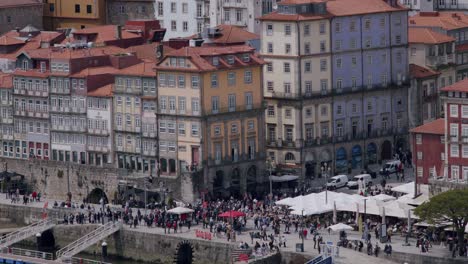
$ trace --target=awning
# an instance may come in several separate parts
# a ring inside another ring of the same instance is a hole
[[[300,177],[299,176],[293,175],[284,175],[282,176],[270,176],[270,180],[273,182],[284,182],[296,180]]]

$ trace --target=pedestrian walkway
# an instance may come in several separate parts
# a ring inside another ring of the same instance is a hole
[[[45,219],[47,220],[42,220],[34,223],[25,227],[16,230],[16,231],[12,232],[1,238],[0,239],[0,248],[2,248],[7,247],[23,240],[27,238],[35,235],[35,234],[43,232],[55,226],[56,225],[55,221],[50,219]]]

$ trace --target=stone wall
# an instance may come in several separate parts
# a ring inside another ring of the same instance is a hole
[[[72,200],[80,202],[90,193],[96,188],[103,189],[110,202],[114,199],[120,179],[126,181],[133,185],[142,186],[146,175],[139,173],[133,173],[123,169],[100,167],[62,162],[55,161],[33,160],[23,160],[0,158],[0,168],[10,171],[14,171],[25,176],[27,182],[34,189],[49,199],[66,200],[68,191],[72,193]],[[181,199],[181,194],[180,190],[181,178],[167,178],[161,177],[154,179],[152,188],[158,188],[162,181],[164,186],[170,190],[169,196],[177,199]]]
[[[126,20],[149,19],[155,19],[155,12],[154,7],[155,5],[154,0],[112,0],[107,2],[107,23],[110,24],[125,25]],[[122,6],[125,12],[121,12]]]
[[[33,6],[28,6],[18,7],[4,8],[0,9],[0,35],[8,31],[13,30],[17,27],[21,29],[25,27],[30,24],[31,25],[38,29],[42,29],[43,25],[43,11],[41,5],[37,5]],[[9,16],[10,21],[7,20]]]

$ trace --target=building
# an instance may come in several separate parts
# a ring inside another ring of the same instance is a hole
[[[161,174],[170,175],[178,175],[182,173],[203,173],[203,183],[199,190],[204,189],[219,195],[238,195],[246,191],[253,192],[262,189],[264,160],[263,131],[263,97],[261,87],[263,62],[254,52],[253,48],[241,44],[241,46],[213,47],[208,46],[183,48],[167,54],[157,65],[159,110],[159,145]]]
[[[445,0],[429,1],[407,0],[399,0],[401,4],[403,4],[414,12],[423,11],[421,12],[444,11],[464,11],[468,10],[468,0]]]
[[[465,123],[468,118],[468,105],[466,100],[468,91],[468,82],[466,79],[449,86],[442,88],[442,96],[444,104],[444,109],[446,109],[444,130],[445,128],[445,151],[446,155],[445,162],[445,170],[443,174],[437,174],[444,176],[445,180],[449,181],[462,182],[466,184],[468,180],[468,144],[468,125]]]
[[[158,148],[157,141],[158,136],[156,118],[156,106],[157,100],[155,63],[150,61],[144,61],[122,69],[115,74],[115,79],[113,103],[113,115],[115,136],[116,156],[117,164],[119,168],[125,168],[137,172],[151,173],[155,172],[156,176],[157,152]]]
[[[48,30],[52,30],[69,28],[80,29],[106,24],[106,0],[47,0],[44,4],[43,14],[44,18],[44,28]]]
[[[170,2],[170,1],[157,0],[154,2],[155,18],[160,21],[161,27],[167,29],[165,37],[166,41],[172,38],[186,37],[202,32],[204,28],[209,27],[210,23],[209,10],[209,4],[210,0],[200,0],[174,1]]]
[[[442,100],[444,104],[444,109],[447,109],[445,116],[436,120],[415,128],[411,130],[413,142],[413,159],[418,183],[425,183],[434,182],[441,186],[445,183],[468,184],[468,143],[468,125],[465,123],[468,118],[468,104],[466,99],[468,91],[468,80],[463,80],[441,89]]]
[[[455,39],[456,66],[457,76],[457,81],[462,79],[468,76],[468,38],[464,38],[468,33],[468,16],[462,12],[421,12],[409,18],[409,27],[414,28],[429,28],[441,34],[447,35]]]
[[[1,129],[2,135],[0,139],[2,141],[1,145],[2,147],[1,156],[13,158],[14,156],[14,136],[13,113],[13,102],[12,98],[13,84],[13,77],[9,74],[0,74],[0,119]]]
[[[443,117],[414,128],[410,131],[411,133],[412,140],[413,163],[416,174],[416,181],[419,183],[427,184],[430,178],[436,178],[444,173],[445,163],[445,121]]]
[[[264,14],[262,14],[262,8],[264,4],[264,1],[238,0],[210,0],[209,9],[210,7],[210,26],[215,27],[221,24],[225,24],[238,26],[244,28],[249,31],[258,34],[260,33],[261,25],[257,18]]]
[[[2,0],[0,3],[0,35],[8,31],[13,30],[17,28],[23,28],[29,25],[33,26],[40,29],[43,27],[43,19],[42,15],[43,11],[43,4],[41,0]]]
[[[278,3],[278,11],[262,16],[262,56],[268,64],[264,69],[265,97],[268,104],[266,114],[268,156],[277,162],[279,168],[293,168],[308,182],[320,175],[321,168],[328,167],[337,172],[353,168],[363,168],[368,164],[391,158],[396,150],[408,148],[405,137],[408,128],[407,107],[408,73],[407,44],[407,10],[393,1],[370,0],[362,1],[301,1],[289,0]]]
[[[410,27],[408,30],[409,42],[409,61],[411,70],[412,86],[411,90],[412,95],[409,100],[412,100],[410,113],[412,127],[428,122],[432,121],[440,117],[443,112],[442,104],[439,96],[441,88],[453,84],[456,78],[456,65],[455,38],[437,32],[429,28]]]
[[[259,35],[250,32],[243,28],[236,26],[222,24],[212,28],[207,28],[200,34],[196,34],[190,37],[196,41],[203,41],[202,45],[207,46],[219,46],[242,45],[248,45],[255,48],[258,52],[260,49],[261,43]]]
[[[155,0],[107,0],[107,24],[121,25],[125,25],[128,20],[140,20],[144,19],[153,20],[156,18],[155,7],[157,6]]]

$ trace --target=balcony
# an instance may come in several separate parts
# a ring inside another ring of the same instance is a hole
[[[247,8],[247,3],[246,5],[245,1],[238,2],[237,0],[233,0],[229,1],[225,1],[223,2],[223,6],[225,9],[228,8]],[[249,1],[251,0],[247,0]]]
[[[272,92],[268,92],[272,94],[271,95],[270,97],[267,92],[267,94],[265,94],[265,97],[269,98],[282,99],[286,99],[299,100],[301,97],[302,96],[298,93],[292,93],[278,92],[274,91]]]
[[[105,129],[88,129],[87,132],[88,134],[99,135],[103,135],[105,136],[109,135],[109,130]]]
[[[277,147],[278,145],[276,140],[272,139],[268,139],[267,142],[267,146],[272,147]]]
[[[291,139],[292,140],[283,140],[282,142],[282,146],[285,147],[292,147],[292,148],[296,147],[296,143]]]
[[[263,103],[259,103],[250,105],[237,105],[234,107],[225,107],[219,108],[216,110],[211,109],[207,111],[204,112],[204,115],[214,115],[228,113],[234,113],[238,112],[249,111],[259,109],[264,109],[266,105],[262,102]]]
[[[156,133],[154,132],[143,132],[142,135],[144,137],[154,138],[156,137]]]
[[[50,93],[63,94],[70,94],[70,90],[69,88],[61,89],[56,88],[52,87],[51,88]]]
[[[142,154],[146,156],[156,156],[156,151],[154,150],[150,150],[152,151],[148,150],[143,150]]]
[[[450,138],[450,142],[453,143],[458,143],[459,139],[459,137],[455,135],[451,135]]]
[[[2,135],[2,139],[5,140],[13,140],[14,139],[13,135],[3,134]]]
[[[49,118],[49,113],[47,112],[37,112],[34,110],[24,109],[17,109],[14,111],[14,115],[26,117],[37,118]]]
[[[314,139],[306,139],[304,142],[305,147],[309,147],[316,146],[318,141],[318,138]]]
[[[106,153],[109,152],[109,147],[107,146],[101,146],[87,145],[88,152],[89,151],[102,152]]]
[[[440,66],[451,64],[455,64],[455,57],[453,53],[452,54],[448,54],[437,56],[427,56],[426,58],[426,62],[428,66],[438,69],[437,68]]]
[[[1,121],[1,123],[6,124],[13,124],[13,118],[2,118]]]

